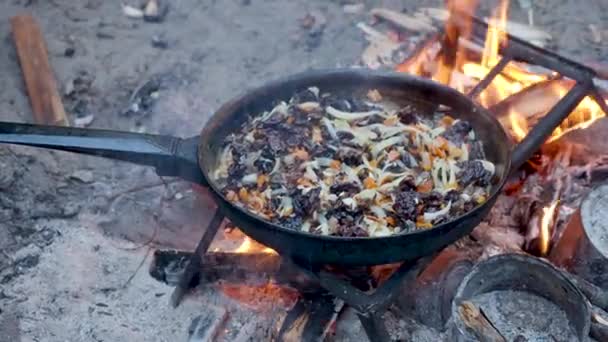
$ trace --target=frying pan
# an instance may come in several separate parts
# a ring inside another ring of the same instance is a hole
[[[439,250],[470,233],[488,213],[505,183],[512,165],[518,167],[530,156],[549,135],[561,120],[545,117],[530,133],[534,139],[525,139],[523,144],[513,147],[503,127],[490,113],[457,91],[432,81],[402,73],[375,71],[360,69],[332,69],[306,72],[275,81],[249,91],[224,104],[209,120],[199,136],[184,139],[176,137],[104,130],[59,127],[0,122],[0,143],[19,144],[105,157],[155,167],[158,175],[179,177],[208,187],[222,213],[251,238],[275,250],[281,254],[310,265],[330,264],[347,266],[360,265],[373,265],[414,260]],[[253,215],[227,201],[211,176],[225,137],[236,129],[251,116],[269,109],[279,100],[288,101],[295,93],[315,85],[323,92],[351,94],[378,88],[383,97],[397,101],[410,100],[427,107],[426,116],[441,105],[450,109],[450,115],[469,121],[484,145],[485,157],[496,166],[496,180],[487,201],[467,213],[432,228],[385,237],[353,237],[321,236],[285,228]]]

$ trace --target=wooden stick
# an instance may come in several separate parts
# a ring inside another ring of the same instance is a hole
[[[39,124],[67,126],[69,125],[61,99],[53,72],[48,59],[47,46],[39,26],[34,18],[30,15],[18,15],[10,19],[14,41],[28,94],[33,112],[35,122]]]
[[[507,342],[506,338],[497,330],[484,314],[479,307],[468,301],[464,301],[459,308],[459,315],[464,324],[470,329],[471,329],[478,340],[482,342]]]

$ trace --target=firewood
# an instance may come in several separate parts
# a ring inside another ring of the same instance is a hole
[[[271,278],[278,277],[281,266],[281,260],[279,256],[275,254],[265,253],[242,253],[220,252],[212,252],[203,254],[201,262],[202,267],[200,281],[201,284],[209,284],[217,282],[221,280],[231,283],[245,283],[249,285],[253,285],[266,283]],[[192,253],[177,251],[169,251],[157,250],[154,254],[150,270],[151,276],[158,280],[172,285],[176,285],[180,276],[184,271],[187,263]]]
[[[507,340],[493,325],[488,319],[480,308],[474,304],[468,301],[464,301],[459,308],[459,315],[464,324],[469,328],[480,342],[506,342]]]
[[[14,41],[28,94],[33,112],[35,122],[41,124],[67,126],[68,122],[57,84],[48,57],[47,46],[40,28],[35,19],[29,15],[18,15],[10,19]]]
[[[281,325],[278,329],[278,341],[290,342],[303,341],[323,341],[328,334],[344,306],[343,302],[334,300],[333,297],[325,295],[318,295],[311,298],[302,298],[287,315],[284,320],[277,322]]]
[[[417,32],[432,32],[437,31],[442,24],[440,23],[447,21],[449,17],[449,13],[446,9],[438,8],[423,8],[412,14],[402,13],[383,8],[375,8],[370,13],[395,25],[404,29]],[[538,46],[542,47],[546,45],[552,40],[552,36],[548,33],[532,26],[511,21],[507,21],[506,26],[507,33]],[[482,19],[487,23],[489,18]],[[472,10],[466,10],[468,14]]]
[[[420,16],[418,17],[406,14],[383,8],[374,8],[369,12],[374,16],[381,18],[401,27],[408,29],[412,31],[418,31],[429,32],[437,30],[437,26],[434,26],[430,17],[424,16]]]

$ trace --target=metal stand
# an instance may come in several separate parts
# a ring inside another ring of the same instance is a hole
[[[187,292],[198,284],[192,283],[197,279],[198,279],[203,266],[201,256],[206,253],[210,245],[218,231],[224,218],[219,209],[217,209],[212,219],[197,246],[189,261],[185,271],[180,278],[179,282],[171,296],[170,302],[173,308],[176,308],[181,302]]]
[[[421,271],[432,261],[436,254],[412,262],[405,262],[383,283],[372,293],[363,292],[352,285],[346,280],[339,278],[335,274],[309,266],[305,266],[294,262],[301,272],[319,283],[321,287],[337,298],[343,299],[344,303],[354,308],[357,312],[361,323],[368,337],[371,342],[387,342],[391,341],[390,336],[382,319],[383,314],[394,301],[395,297],[400,291],[400,286],[404,283],[413,282]]]

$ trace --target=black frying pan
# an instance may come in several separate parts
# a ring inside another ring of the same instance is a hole
[[[184,139],[176,137],[101,130],[57,127],[11,123],[0,123],[0,142],[41,147],[99,156],[155,167],[159,175],[179,177],[209,187],[223,214],[255,240],[278,251],[308,264],[371,265],[413,260],[433,253],[471,232],[490,210],[506,180],[512,165],[518,167],[534,152],[562,120],[548,115],[531,131],[531,137],[513,149],[507,135],[497,120],[488,112],[457,91],[434,82],[402,73],[382,72],[358,69],[307,72],[266,84],[226,103],[208,121],[200,136]],[[483,142],[487,159],[495,164],[497,179],[486,202],[468,213],[433,228],[386,237],[354,238],[315,235],[287,229],[259,218],[231,204],[226,200],[210,177],[224,138],[250,116],[268,109],[278,100],[288,100],[294,93],[315,85],[324,92],[349,93],[378,89],[384,97],[399,101],[413,101],[430,114],[439,104],[451,108],[450,115],[468,120]],[[578,102],[570,99],[572,110]]]

